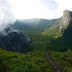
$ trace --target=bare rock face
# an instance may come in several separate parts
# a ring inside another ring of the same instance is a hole
[[[63,15],[59,23],[60,24],[59,28],[61,33],[63,33],[66,28],[67,30],[68,25],[69,27],[72,21],[72,12],[68,10],[65,10],[63,13]]]
[[[69,10],[65,10],[63,14],[62,20],[63,19],[62,21],[64,25],[69,24],[70,20],[71,20],[70,11]]]
[[[72,11],[67,10],[64,12],[64,18],[65,18],[65,21],[67,21],[65,23],[67,25],[66,29],[64,30],[64,34],[63,35],[72,35]],[[68,25],[67,24],[68,24]]]
[[[8,27],[9,28],[7,28],[0,32],[0,48],[2,48],[9,51],[18,52],[25,53],[29,51],[28,47],[29,49],[29,44],[31,41],[31,40],[28,36],[17,30],[13,30]]]

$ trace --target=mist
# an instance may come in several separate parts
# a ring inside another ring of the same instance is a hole
[[[3,29],[11,24],[13,24],[13,23],[15,20],[13,15],[11,11],[11,6],[8,1],[9,0],[0,0],[0,31],[3,30]]]

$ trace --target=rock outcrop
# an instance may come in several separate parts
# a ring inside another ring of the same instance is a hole
[[[64,13],[64,20],[66,20],[62,23],[66,24],[66,27],[64,31],[63,35],[70,35],[71,34],[72,36],[72,11],[66,10]]]
[[[59,21],[60,27],[59,28],[61,33],[64,33],[65,29],[69,28],[70,25],[72,21],[72,12],[68,10],[66,10],[63,12],[63,16],[61,18],[60,23]]]
[[[29,51],[28,47],[29,49],[29,44],[31,41],[31,40],[28,36],[17,30],[13,30],[8,27],[9,28],[7,28],[0,32],[0,48],[2,48],[9,51],[18,52],[25,53]]]
[[[62,24],[66,25],[67,23],[68,25],[71,20],[71,14],[72,12],[68,10],[66,10],[63,12],[62,23]]]

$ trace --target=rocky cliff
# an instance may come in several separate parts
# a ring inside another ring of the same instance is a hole
[[[66,10],[63,12],[62,23],[63,24],[65,25],[70,23],[71,20],[72,22],[72,12],[68,10]]]
[[[29,44],[31,40],[28,36],[17,30],[13,30],[8,27],[9,28],[7,28],[0,32],[0,48],[2,48],[9,51],[19,52],[24,53],[28,52],[29,51],[28,47],[29,49]]]
[[[63,16],[55,21],[54,23],[53,21],[53,25],[50,27],[45,29],[44,32],[41,33],[44,35],[51,35],[55,37],[56,38],[60,37],[64,35],[72,34],[72,12],[68,10],[66,10],[63,12]]]
[[[63,12],[63,16],[60,18],[59,23],[59,27],[60,33],[64,33],[67,28],[69,30],[71,28],[72,18],[72,12],[68,10],[66,10]]]
[[[63,23],[65,27],[63,35],[68,35],[72,34],[72,12],[68,10],[65,10],[64,12],[63,19]]]

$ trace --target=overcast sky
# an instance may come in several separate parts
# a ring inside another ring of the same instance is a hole
[[[65,9],[72,10],[72,0],[0,0],[0,17],[5,18],[6,16],[6,18],[11,20],[13,18],[18,19],[22,19],[37,18],[52,19],[61,17],[63,14],[63,12]]]

